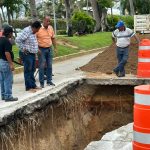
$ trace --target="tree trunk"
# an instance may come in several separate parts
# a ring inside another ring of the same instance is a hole
[[[8,23],[9,25],[11,23],[11,19],[9,7],[6,7],[7,11]]]
[[[96,22],[95,31],[96,33],[96,31],[100,31],[101,27],[101,18],[98,6],[97,0],[90,0],[93,11],[93,15]]]
[[[102,10],[101,23],[101,31],[106,31],[108,25],[107,22],[107,11],[104,7]]]
[[[135,15],[134,7],[133,2],[133,0],[129,0],[130,6],[130,14],[131,16]]]
[[[64,0],[66,11],[66,18],[67,32],[68,36],[73,36],[72,29],[71,15],[71,7],[70,0]]]
[[[2,18],[0,13],[0,29],[2,29]]]
[[[31,13],[32,20],[34,21],[38,20],[37,12],[35,0],[29,0],[30,9]]]
[[[6,22],[6,19],[4,13],[3,6],[0,6],[2,13],[2,17],[4,22]]]

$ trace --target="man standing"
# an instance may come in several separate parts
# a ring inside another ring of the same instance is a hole
[[[38,58],[39,62],[39,79],[41,88],[44,88],[44,70],[46,66],[47,85],[50,86],[55,86],[55,85],[52,81],[52,59],[53,55],[52,48],[52,44],[54,47],[54,52],[57,52],[56,46],[56,42],[54,34],[54,30],[53,29],[51,25],[50,27],[50,18],[49,16],[45,16],[43,22],[42,26],[38,32],[36,34],[38,42],[39,48]]]
[[[16,39],[16,43],[17,43],[20,49],[20,53],[23,63],[24,67],[24,71],[25,85],[26,91],[35,92],[39,89],[36,85],[35,80],[34,74],[35,70],[35,54],[39,53],[38,52],[38,44],[35,33],[38,32],[41,26],[41,23],[39,21],[35,21],[32,25],[25,28]]]
[[[12,45],[9,39],[12,38],[13,32],[13,31],[12,27],[5,27],[3,31],[3,33],[1,37],[0,38],[0,78],[1,92],[1,96],[2,100],[5,100],[6,102],[11,101],[16,101],[19,99],[14,97],[12,95],[13,74],[12,71],[14,71],[14,66],[13,62],[14,56],[12,50]]]
[[[118,64],[113,70],[115,74],[119,77],[124,77],[125,75],[125,68],[124,70],[125,65],[127,62],[129,52],[130,38],[134,36],[137,42],[139,43],[139,39],[138,38],[132,30],[128,28],[126,28],[123,21],[118,21],[117,25],[116,26],[117,29],[112,33],[112,36],[113,42],[116,42],[116,46],[117,46],[116,50],[118,62]]]

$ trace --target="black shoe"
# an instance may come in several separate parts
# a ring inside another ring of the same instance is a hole
[[[114,68],[113,71],[116,75],[117,76],[119,77],[119,71],[116,71]]]
[[[18,101],[18,98],[16,97],[10,97],[12,98],[5,99],[5,102]]]
[[[5,100],[5,98],[3,97],[1,97],[1,100]]]
[[[41,86],[39,87],[44,88],[44,85],[42,84],[39,85]]]
[[[56,85],[52,82],[47,83],[48,86],[54,86]]]

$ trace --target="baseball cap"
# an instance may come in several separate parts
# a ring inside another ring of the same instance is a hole
[[[122,21],[118,21],[118,22],[115,27],[118,28],[124,26],[124,22]]]
[[[9,33],[13,33],[13,28],[9,26],[8,26],[4,28],[3,31],[3,35],[7,36]]]

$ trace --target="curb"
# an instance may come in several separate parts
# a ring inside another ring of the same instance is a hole
[[[99,52],[100,51],[101,52],[105,49],[109,47],[110,46],[105,46],[107,47],[98,48],[90,50],[86,51],[88,50],[81,50],[80,52],[76,53],[63,56],[57,57],[56,56],[53,60],[53,63],[59,62],[73,58],[86,55],[89,54],[96,53],[94,52]],[[22,72],[23,72],[23,67],[17,67],[14,72],[14,74],[18,74]]]

